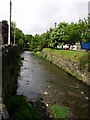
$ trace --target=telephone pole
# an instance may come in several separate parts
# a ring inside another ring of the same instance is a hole
[[[14,46],[15,44],[15,23],[14,25]]]
[[[55,25],[55,29],[57,25],[57,24],[56,22]]]
[[[11,13],[12,5],[12,1],[10,0],[10,16],[9,29],[9,34],[8,45],[12,44],[10,43],[11,37]]]

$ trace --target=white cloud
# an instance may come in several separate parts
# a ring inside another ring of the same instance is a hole
[[[86,18],[88,14],[88,0],[63,0],[63,3],[62,0],[12,0],[12,20],[16,21],[17,27],[18,27],[23,30],[24,33],[30,33],[32,34],[41,33],[45,31],[51,27],[54,27],[54,23],[56,22],[58,23],[62,21],[65,21],[70,23],[72,21],[76,22],[79,18]],[[5,20],[9,20],[9,0],[2,0],[0,6],[0,20],[7,19]]]

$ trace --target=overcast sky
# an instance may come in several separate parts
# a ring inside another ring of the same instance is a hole
[[[62,22],[65,21],[69,23],[72,22],[70,21],[76,22],[80,19],[78,18],[84,19],[82,18],[87,18],[88,14],[88,1],[90,0],[12,0],[12,21],[15,21],[18,28],[19,28],[26,34],[30,34],[34,35],[37,34],[35,33],[40,34],[48,30],[50,27],[54,27],[55,21],[58,25],[62,20]],[[9,22],[9,4],[10,0],[0,0],[0,21],[4,20],[8,20]]]

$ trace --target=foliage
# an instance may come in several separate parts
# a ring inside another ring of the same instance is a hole
[[[60,22],[56,28],[50,28],[47,32],[40,34],[42,35],[35,34],[37,35],[33,36],[30,34],[24,35],[22,31],[18,28],[15,29],[16,43],[19,44],[19,40],[23,39],[24,43],[24,45],[22,46],[29,47],[33,51],[40,51],[44,48],[46,47],[57,48],[57,46],[62,46],[63,48],[63,45],[68,44],[70,48],[70,45],[74,45],[75,43],[83,41],[86,42],[90,40],[90,32],[89,30],[90,26],[90,22],[87,22],[89,21],[90,17],[89,19],[88,17],[88,21],[86,19],[83,20],[79,19],[79,21],[75,23],[72,22],[69,24],[65,22]],[[15,36],[14,35],[14,30],[13,25],[16,26],[15,22],[14,24],[13,22],[11,27],[12,29],[12,36]],[[12,37],[12,42],[14,38]]]
[[[43,55],[39,52],[34,52],[33,54],[37,55],[39,57],[43,57]]]
[[[32,50],[37,51],[38,49],[39,36],[37,33],[32,40],[31,43],[31,47],[30,45],[31,49]]]
[[[87,39],[87,35],[88,27],[88,23],[86,19],[83,20],[79,19],[77,26],[79,32],[81,36],[80,43],[82,41],[86,41]]]
[[[90,17],[88,17],[88,26],[87,37],[87,42],[90,42]]]
[[[17,23],[13,22],[11,24],[11,41],[13,45],[14,43],[14,25],[15,27],[15,43],[18,44],[19,44],[19,40],[22,41],[19,39],[23,39],[21,40],[25,41],[25,37],[23,32],[21,32],[23,31],[18,28],[16,28],[16,24]]]
[[[32,50],[36,51],[41,50],[46,47],[57,48],[57,46],[63,46],[63,44],[73,45],[78,42],[82,43],[80,42],[83,41],[87,41],[88,38],[89,40],[88,27],[88,23],[86,19],[83,20],[79,19],[80,20],[76,23],[71,22],[71,24],[65,23],[66,22],[61,22],[59,23],[57,28],[50,28],[49,31],[38,36],[35,35],[34,38],[34,42],[32,39],[32,44],[33,42],[32,47],[33,45]],[[38,43],[37,41],[38,38]],[[35,43],[36,41],[36,45]]]
[[[54,118],[68,118],[69,114],[69,110],[68,107],[64,107],[57,105],[52,105],[54,106],[50,106],[52,107],[50,108],[53,114],[54,114]]]
[[[30,34],[26,34],[25,37],[25,42],[24,40],[25,44],[25,47],[28,48],[30,47],[32,39],[33,39],[33,36]]]
[[[86,67],[84,66],[88,64],[88,55],[83,55],[80,59],[80,67]]]
[[[20,39],[19,40],[19,46],[20,44],[23,48],[24,42],[22,38]]]
[[[16,96],[12,96],[11,99],[10,97],[6,103],[8,111],[10,116],[10,120],[27,120],[25,119],[30,120],[36,120],[40,119],[40,114],[35,108],[31,108],[29,105],[29,104],[24,96],[14,95]]]
[[[24,39],[24,34],[22,32],[19,28],[16,28],[15,33],[15,38],[16,44],[19,44],[19,40],[22,39],[24,40],[25,38]]]

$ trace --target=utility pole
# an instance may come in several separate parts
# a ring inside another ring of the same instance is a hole
[[[57,24],[58,23],[55,23],[55,29]]]
[[[14,46],[15,44],[15,23],[14,25]]]
[[[11,13],[12,5],[12,1],[10,0],[10,16],[9,29],[9,34],[8,45],[12,44],[10,43],[11,37]]]

